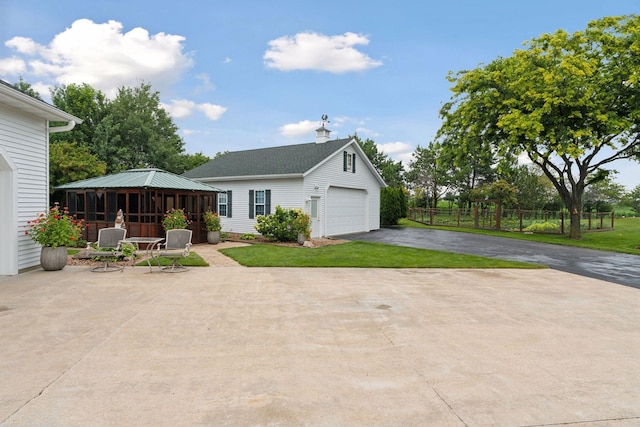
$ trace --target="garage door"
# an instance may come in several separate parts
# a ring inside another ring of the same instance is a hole
[[[335,235],[358,232],[367,231],[367,223],[366,219],[367,205],[367,194],[365,190],[354,189],[338,187],[330,187],[327,196],[327,209],[326,214],[327,218],[326,229],[326,234],[330,236]]]

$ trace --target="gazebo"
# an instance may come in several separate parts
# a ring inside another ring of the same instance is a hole
[[[162,227],[162,221],[166,212],[172,209],[183,209],[191,223],[189,227],[193,232],[192,243],[203,243],[207,241],[203,214],[207,211],[217,212],[218,193],[225,191],[160,169],[148,168],[146,169],[132,169],[120,173],[73,182],[58,186],[55,190],[64,190],[66,194],[66,201],[69,211],[79,219],[84,219],[86,226],[83,238],[89,241],[96,241],[99,229],[113,226],[119,209],[123,211],[128,237],[163,237],[165,233]]]

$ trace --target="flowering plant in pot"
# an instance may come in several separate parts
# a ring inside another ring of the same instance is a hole
[[[292,212],[292,224],[293,228],[297,231],[299,236],[298,241],[301,245],[306,240],[310,239],[311,233],[311,216],[300,209],[293,209]],[[302,243],[299,241],[302,240]]]
[[[41,257],[41,265],[46,270],[60,270],[66,265],[67,257],[67,247],[72,246],[76,246],[83,229],[83,220],[78,220],[69,214],[67,208],[61,208],[57,205],[49,209],[48,213],[40,213],[36,219],[27,221],[27,229],[25,232],[32,240],[42,246]]]
[[[52,248],[74,246],[79,239],[83,228],[83,220],[78,220],[71,216],[66,208],[61,208],[57,205],[49,209],[47,213],[40,213],[36,219],[27,221],[27,229],[25,234],[29,235],[32,240],[44,247],[50,247]]]
[[[211,211],[206,211],[203,216],[207,233],[207,239],[208,243],[213,244],[217,244],[220,240],[221,222],[219,214]]]
[[[190,223],[189,219],[183,209],[171,209],[165,213],[163,220],[162,225],[165,230],[178,229],[186,229]]]

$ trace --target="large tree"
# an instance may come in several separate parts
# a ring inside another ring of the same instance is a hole
[[[106,169],[106,165],[97,159],[97,157],[90,153],[89,149],[74,142],[62,141],[58,141],[50,144],[50,166],[49,171],[51,192],[57,186],[71,182],[104,175]]]
[[[190,154],[184,153],[184,144],[172,119],[160,105],[159,93],[153,90],[150,85],[142,83],[139,87],[121,87],[113,100],[107,99],[105,95],[87,84],[60,86],[52,89],[52,100],[55,106],[83,119],[83,123],[78,125],[70,132],[62,134],[53,134],[51,138],[53,142],[64,140],[74,141],[80,147],[85,147],[102,162],[107,166],[107,174],[137,167],[157,167],[176,173],[180,173],[206,162],[210,159],[201,153]]]
[[[450,179],[450,170],[449,165],[442,161],[441,150],[441,144],[432,142],[426,147],[418,146],[413,154],[413,159],[409,165],[409,170],[406,175],[409,185],[417,194],[421,194],[426,200],[426,205],[431,208],[436,208],[439,200],[446,194],[449,189]]]
[[[479,139],[487,143],[498,156],[524,154],[540,168],[553,184],[571,215],[570,238],[581,238],[580,216],[585,188],[607,176],[609,164],[619,159],[632,158],[638,159],[640,138],[640,16],[609,17],[590,22],[585,30],[570,34],[562,30],[530,40],[522,50],[516,50],[511,57],[497,59],[484,66],[451,76],[453,99],[440,110],[443,118],[442,134],[465,145],[465,141]]]
[[[42,99],[39,93],[35,90],[31,84],[27,82],[21,77],[20,77],[18,82],[14,83],[13,87],[30,96],[37,99],[42,101]]]
[[[108,158],[107,164],[108,172],[116,172],[127,169],[142,167],[155,167],[176,173],[183,173],[183,168],[180,157],[184,150],[184,142],[178,134],[178,129],[168,114],[160,105],[159,93],[152,90],[151,85],[142,83],[139,87],[132,88],[126,87],[119,88],[117,96],[109,105],[109,111],[102,123],[101,134],[106,140],[103,148]]]
[[[87,147],[92,153],[97,154],[96,147],[100,145],[96,132],[97,127],[101,124],[108,112],[109,103],[104,93],[95,89],[87,84],[71,84],[67,85],[57,86],[51,90],[51,96],[53,104],[58,108],[83,120],[82,124],[77,124],[72,131],[50,135],[51,141],[55,142],[60,141],[73,141],[82,147]],[[103,158],[103,163],[107,160]]]

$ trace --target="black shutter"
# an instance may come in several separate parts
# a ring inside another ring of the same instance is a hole
[[[352,155],[352,173],[355,173],[356,171],[356,157],[355,153],[353,154]]]
[[[347,158],[348,154],[345,150],[343,153],[343,171],[347,172]]]
[[[271,190],[265,190],[265,215],[269,215],[270,214],[271,204]]]
[[[249,217],[250,219],[254,219],[254,190],[249,190]]]
[[[230,218],[232,217],[232,192],[233,191],[229,190],[227,192],[227,217]]]

